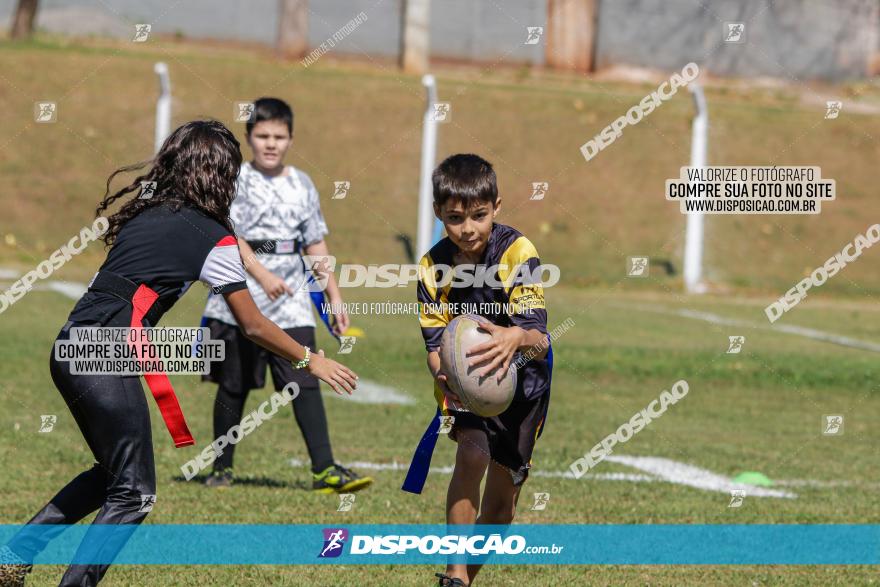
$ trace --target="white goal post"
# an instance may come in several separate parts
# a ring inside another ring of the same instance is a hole
[[[170,133],[171,119],[171,88],[167,65],[163,62],[157,62],[154,66],[154,71],[158,77],[159,81],[159,95],[156,105],[155,133],[154,140],[154,153],[158,153],[165,140]]]
[[[696,294],[703,293],[707,290],[702,275],[702,261],[704,242],[704,214],[700,212],[693,212],[686,215],[686,233],[683,274],[686,293]],[[688,90],[692,93],[696,113],[692,123],[692,136],[690,162],[691,167],[704,167],[707,163],[708,110],[702,87],[695,82],[688,85]]]

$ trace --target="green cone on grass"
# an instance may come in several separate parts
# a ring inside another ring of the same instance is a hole
[[[750,471],[741,473],[732,479],[736,483],[757,486],[769,487],[773,485],[773,482],[765,475],[759,472]]]

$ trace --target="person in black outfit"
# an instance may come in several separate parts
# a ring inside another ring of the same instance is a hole
[[[67,340],[72,327],[153,327],[195,280],[202,281],[225,299],[243,333],[249,339],[329,384],[338,393],[352,393],[358,377],[348,368],[300,345],[260,313],[246,287],[244,270],[229,214],[242,157],[237,139],[225,126],[215,121],[193,121],[173,131],[152,161],[121,168],[108,178],[106,195],[96,211],[99,216],[120,198],[139,191],[143,182],[156,182],[152,196],[130,198],[108,219],[109,227],[103,237],[110,250],[100,270],[71,313],[57,339]],[[40,525],[73,525],[97,509],[94,524],[139,524],[144,520],[157,493],[149,410],[139,376],[70,374],[70,363],[50,356],[50,373],[94,456],[96,465],[79,475],[52,498],[0,552],[0,582],[21,586],[34,558],[62,528],[41,532]],[[177,447],[194,443],[165,374],[146,374],[146,380],[157,401]],[[110,564],[75,564],[67,568],[60,585],[96,586]],[[92,526],[79,549],[116,553],[124,546],[126,535],[109,541]],[[151,163],[148,171],[111,196],[110,183],[117,174],[141,169]]]

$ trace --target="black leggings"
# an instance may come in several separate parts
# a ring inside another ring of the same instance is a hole
[[[145,519],[151,503],[155,498],[156,484],[149,409],[139,377],[71,375],[69,363],[55,361],[54,354],[49,360],[52,379],[65,401],[95,458],[96,465],[76,477],[55,495],[28,523],[35,525],[49,524],[58,525],[75,524],[98,509],[94,524],[139,524]],[[91,586],[97,584],[109,568],[109,564],[70,565],[61,581],[60,586]],[[53,536],[43,532],[28,533],[26,527],[9,545],[23,559],[30,560],[42,550]],[[124,546],[124,540],[103,546],[103,552],[116,552]],[[67,332],[62,332],[58,339],[68,339]],[[87,533],[84,541],[89,541],[91,533]]]
[[[292,402],[293,412],[307,447],[312,465],[312,473],[319,473],[334,463],[325,412],[319,387],[300,388],[299,394]],[[232,390],[222,384],[218,389],[214,407],[214,438],[225,434],[234,426],[240,424],[249,390],[238,389]],[[234,444],[230,443],[214,463],[214,471],[220,471],[233,466]]]

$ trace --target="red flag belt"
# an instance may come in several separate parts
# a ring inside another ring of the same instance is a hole
[[[142,329],[145,316],[151,326],[161,315],[162,307],[161,302],[156,303],[160,295],[145,284],[138,285],[124,277],[113,273],[103,271],[98,273],[90,285],[90,289],[112,294],[130,302],[133,306],[130,327],[138,330]],[[168,430],[177,448],[196,444],[189,430],[173,388],[165,372],[149,372],[144,374],[144,378],[156,402]],[[141,362],[152,344],[138,333],[136,341],[129,338],[129,343],[138,358]]]

